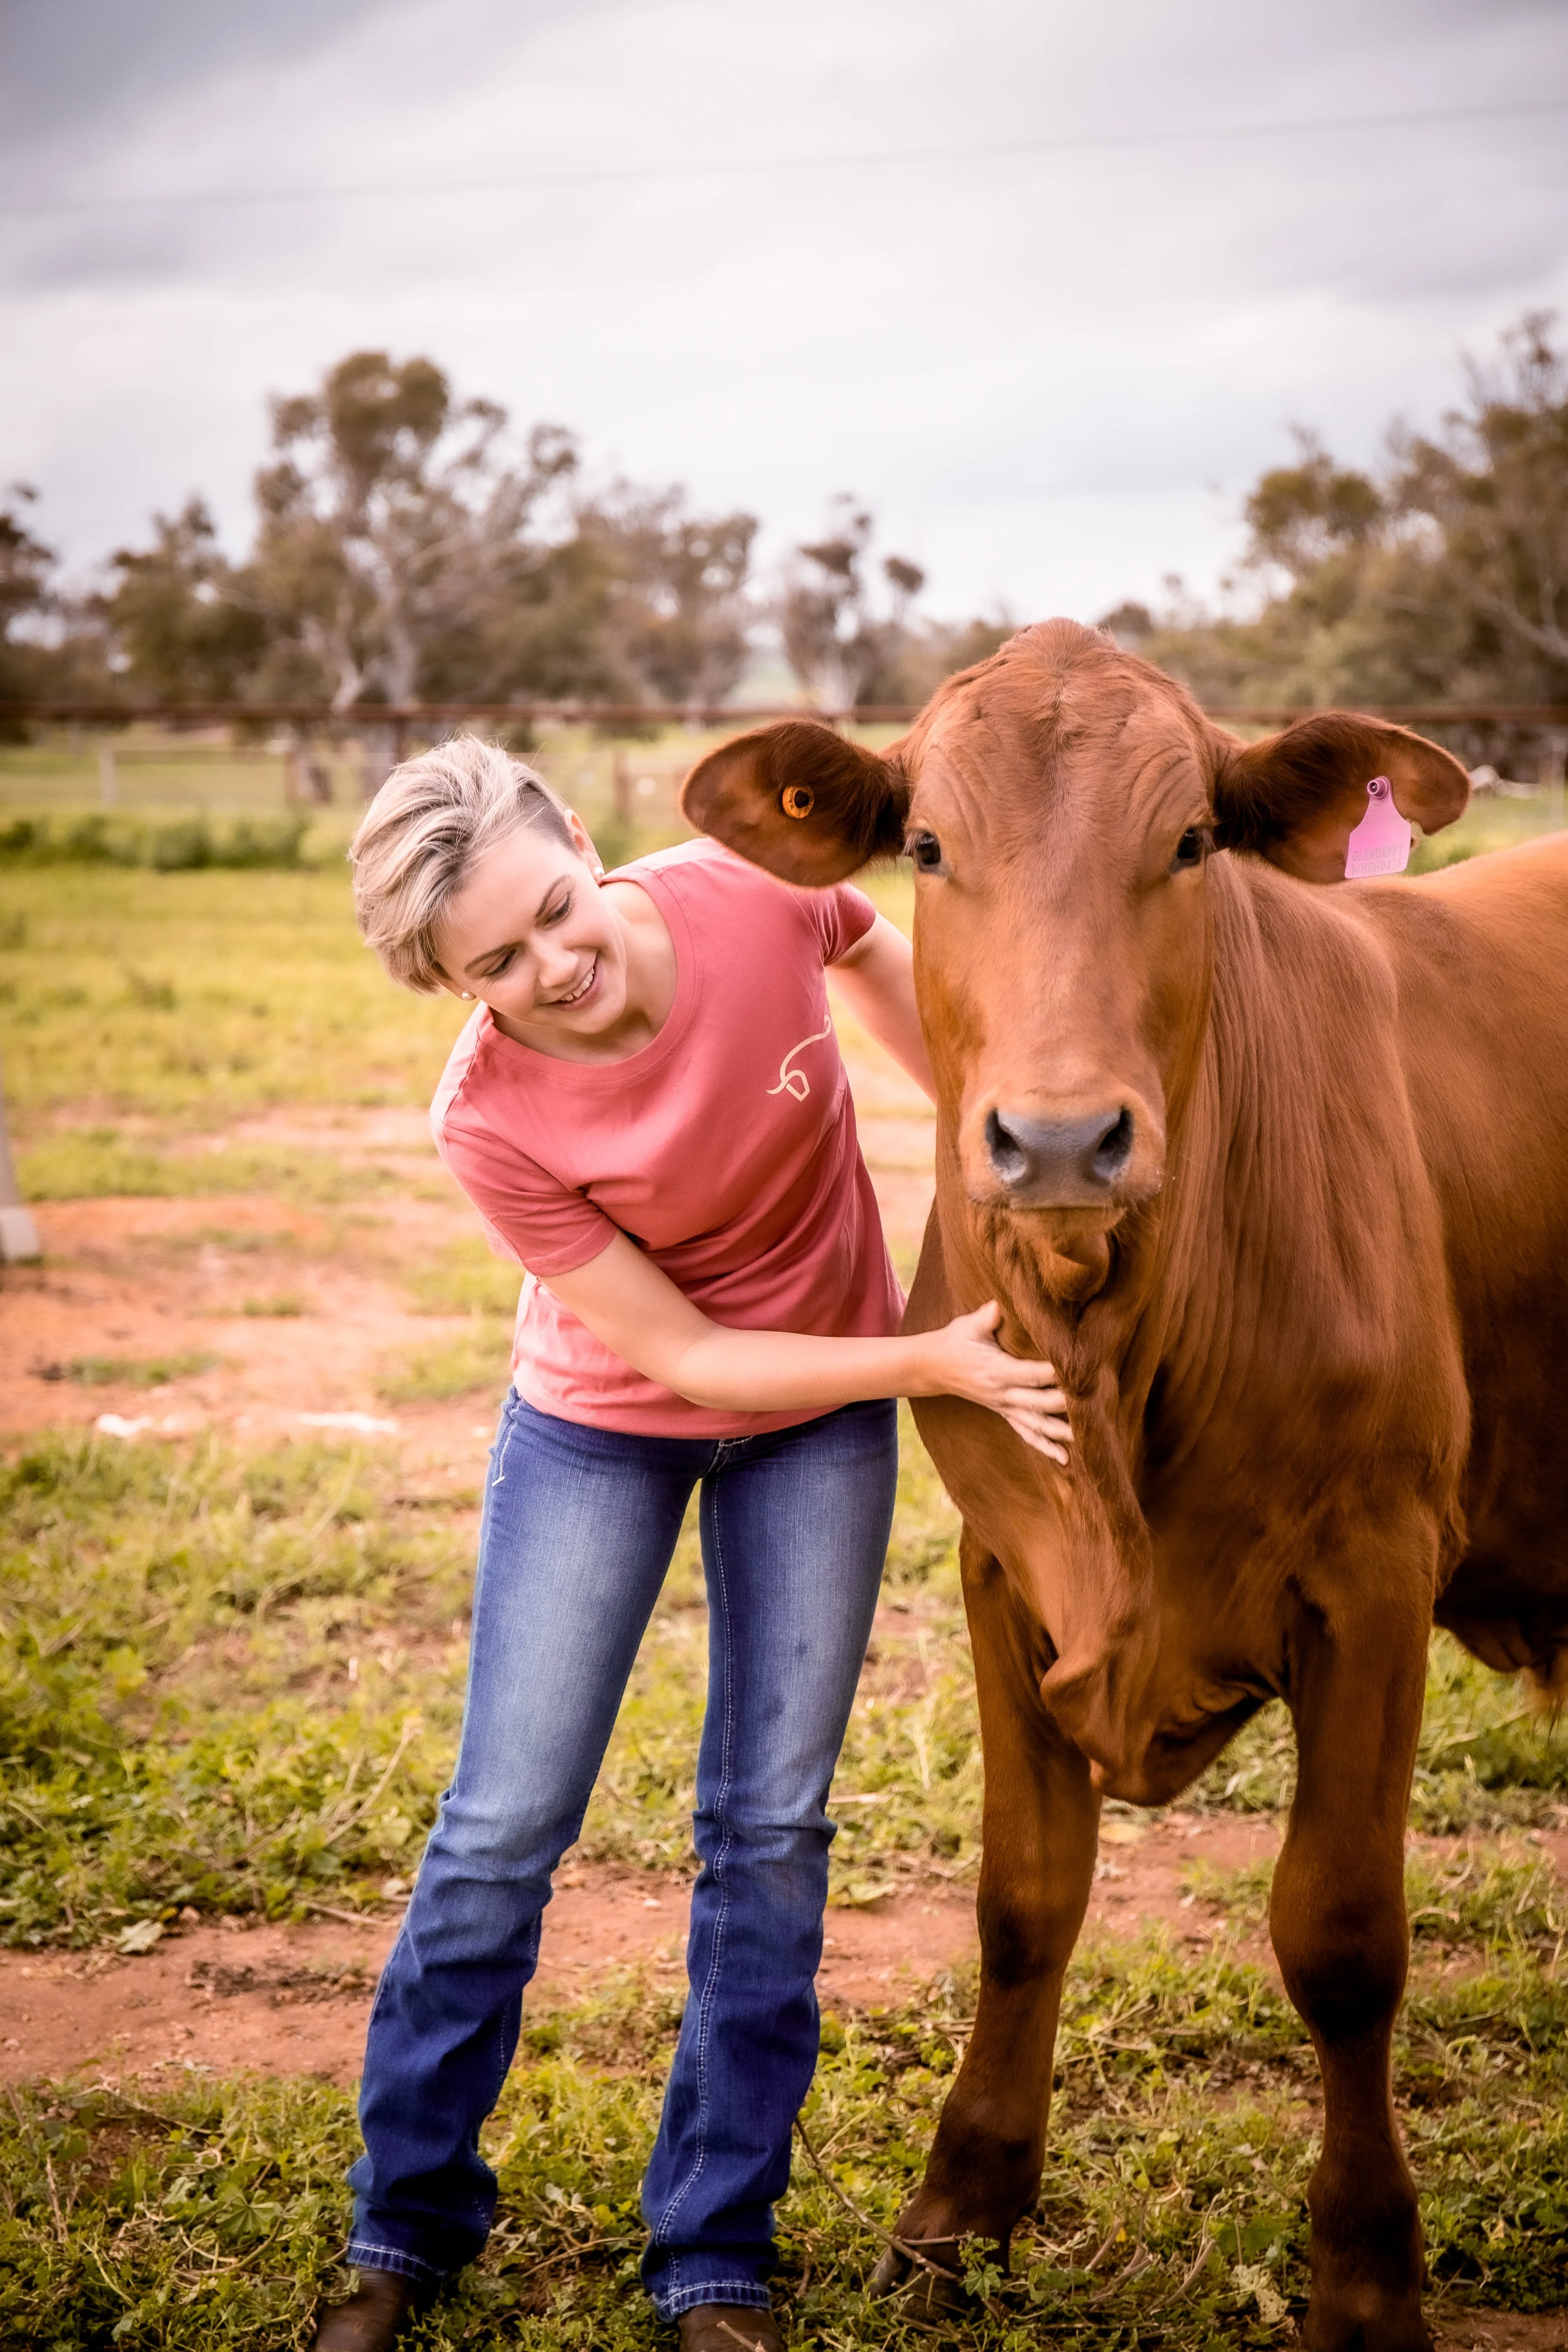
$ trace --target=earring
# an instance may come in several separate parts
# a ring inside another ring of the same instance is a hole
[[[461,1001],[473,1001],[473,992],[459,992]]]

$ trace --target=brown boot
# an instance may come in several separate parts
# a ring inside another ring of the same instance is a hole
[[[432,2300],[429,2290],[400,2273],[361,2268],[357,2291],[347,2300],[323,2313],[314,2341],[314,2352],[390,2352]]]
[[[784,2339],[772,2313],[746,2306],[710,2303],[697,2305],[680,2315],[679,2322],[680,2352],[784,2352]]]

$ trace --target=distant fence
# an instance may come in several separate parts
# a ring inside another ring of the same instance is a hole
[[[747,726],[779,718],[816,719],[834,725],[909,723],[924,705],[885,704],[835,710],[779,702],[750,705],[615,703],[564,699],[497,703],[463,700],[337,707],[313,702],[280,702],[0,699],[0,725],[8,720],[110,727],[149,722],[176,729],[210,726],[272,727],[352,734],[366,730],[390,730],[399,737],[454,721],[479,720],[499,725],[573,725],[612,730],[617,728]],[[1432,703],[1355,705],[1367,714],[1413,727],[1512,727],[1532,730],[1568,729],[1568,705]],[[1227,723],[1281,726],[1310,715],[1318,706],[1281,705],[1255,707],[1211,706],[1206,715]]]
[[[117,798],[114,753],[107,734],[141,722],[177,731],[218,726],[252,735],[261,730],[283,734],[287,765],[284,797],[292,805],[330,800],[330,782],[317,748],[323,738],[358,741],[361,794],[368,800],[416,738],[431,739],[456,722],[476,723],[497,730],[582,726],[609,736],[666,729],[740,729],[783,718],[813,719],[832,726],[908,725],[924,706],[889,703],[836,711],[779,702],[746,705],[618,703],[563,699],[497,703],[463,700],[337,707],[321,702],[165,702],[128,698],[0,700],[0,740],[29,723],[100,730],[101,798],[110,804]],[[1437,734],[1475,772],[1534,767],[1536,786],[1560,795],[1568,761],[1568,705],[1434,703],[1361,705],[1367,714]],[[1258,728],[1282,727],[1312,714],[1315,706],[1211,706],[1207,715],[1219,721]],[[616,771],[616,810],[629,814],[629,780]]]

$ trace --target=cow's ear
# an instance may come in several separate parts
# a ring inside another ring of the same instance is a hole
[[[1369,716],[1330,710],[1303,719],[1279,733],[1245,746],[1223,736],[1215,784],[1216,839],[1221,846],[1252,851],[1308,882],[1327,883],[1343,879],[1350,835],[1367,813],[1367,785],[1377,776],[1387,776],[1397,810],[1429,834],[1458,819],[1468,804],[1470,779],[1458,758],[1409,730]]]
[[[786,720],[740,737],[699,761],[686,781],[680,803],[688,822],[791,884],[823,887],[841,880],[875,858],[900,851],[910,786],[895,753],[881,756],[852,744],[822,723]]]

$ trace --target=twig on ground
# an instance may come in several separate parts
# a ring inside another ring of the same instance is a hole
[[[955,2275],[921,2252],[920,2242],[903,2240],[887,2230],[858,2208],[821,2162],[800,2117],[796,2116],[795,2128],[809,2159],[828,2189],[858,2223],[889,2246],[933,2277],[950,2285],[962,2284]],[[976,2299],[992,2317],[998,2315],[994,2297]]]
[[[374,1808],[391,1780],[406,1748],[423,1727],[423,1718],[416,1713],[406,1717],[395,1751],[370,1795],[350,1814],[335,1827],[327,1832],[322,1843],[329,1846],[364,1819]]]

